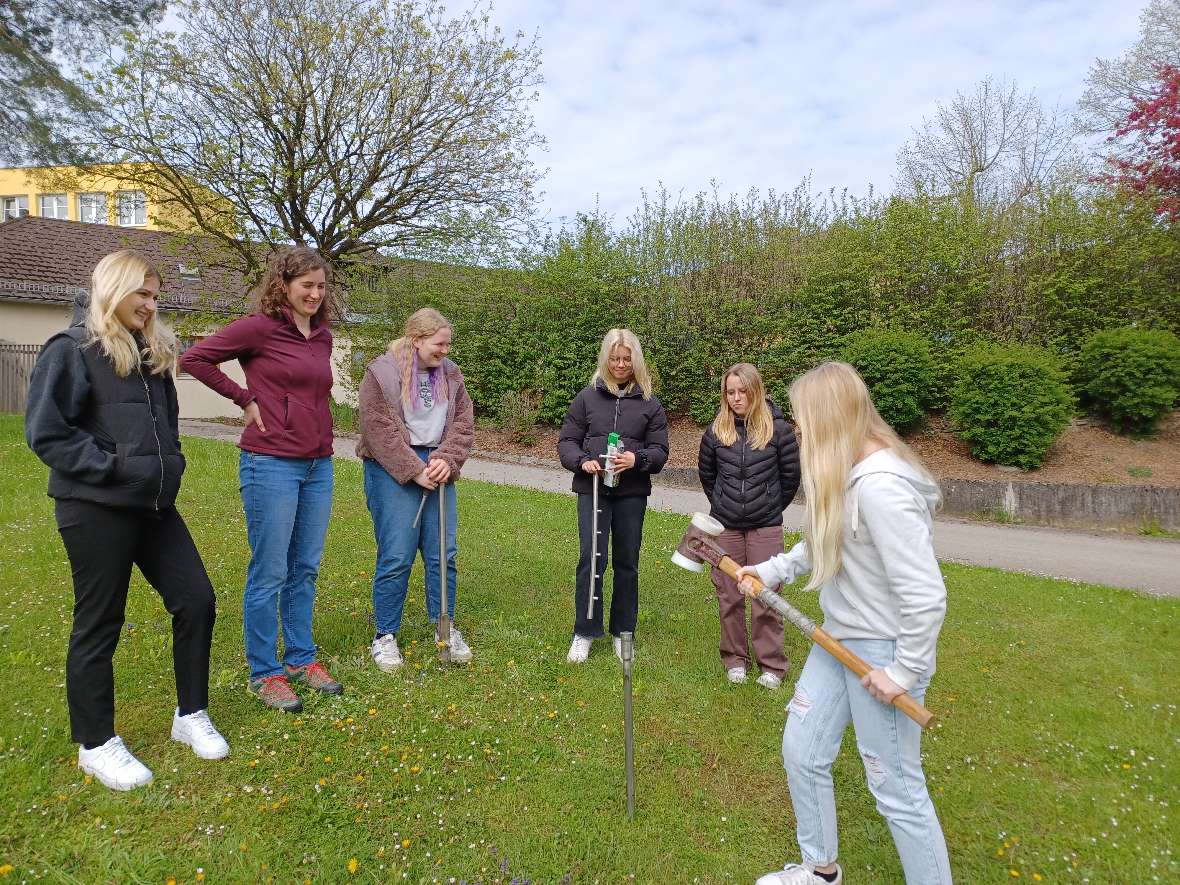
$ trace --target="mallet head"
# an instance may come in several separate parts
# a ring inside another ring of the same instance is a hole
[[[724,525],[706,514],[698,512],[693,515],[689,528],[686,531],[671,558],[673,563],[690,571],[702,572],[706,561],[716,565],[714,558],[715,548],[715,540],[724,530]]]

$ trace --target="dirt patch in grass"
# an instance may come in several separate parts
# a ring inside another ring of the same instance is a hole
[[[976,461],[970,456],[967,444],[952,433],[944,418],[936,417],[907,440],[939,479],[1003,480],[1079,484],[1145,485],[1180,487],[1180,411],[1168,415],[1154,439],[1136,440],[1118,435],[1095,419],[1075,419],[1050,450],[1041,469],[1030,471],[1006,469]],[[483,425],[476,432],[475,449],[556,460],[557,428],[538,428],[536,445],[526,446],[512,443],[503,432]],[[670,420],[670,467],[696,467],[698,448],[703,429],[685,417]]]

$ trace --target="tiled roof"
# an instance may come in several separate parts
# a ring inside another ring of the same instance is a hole
[[[202,245],[208,246],[212,241],[180,237],[174,233],[30,216],[0,223],[0,298],[49,302],[72,302],[77,290],[89,287],[91,271],[102,257],[120,249],[133,249],[143,255],[163,274],[161,306],[176,310],[227,308],[240,303],[248,288],[243,277],[234,271],[203,265],[201,258]],[[196,270],[200,276],[191,276],[191,270]]]

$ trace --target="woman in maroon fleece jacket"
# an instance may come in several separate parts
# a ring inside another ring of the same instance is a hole
[[[270,707],[295,713],[303,707],[288,680],[305,681],[313,690],[339,695],[343,689],[317,660],[312,621],[316,582],[330,515],[333,485],[331,416],[329,406],[333,378],[331,365],[332,339],[329,324],[335,306],[327,286],[328,263],[307,247],[295,247],[274,255],[256,296],[255,311],[189,349],[180,359],[183,369],[243,409],[247,425],[240,440],[240,483],[251,551],[243,599],[245,644],[252,690]],[[242,367],[248,384],[244,389],[218,368],[220,363],[236,359]],[[280,612],[284,643],[283,664],[278,659],[276,606]]]

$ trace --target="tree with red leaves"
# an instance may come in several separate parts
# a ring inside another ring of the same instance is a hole
[[[1121,154],[1113,155],[1107,159],[1114,171],[1104,176],[1104,180],[1155,199],[1157,214],[1180,222],[1180,66],[1164,65],[1159,68],[1159,80],[1147,96],[1134,99],[1131,112],[1108,141],[1121,141]]]

